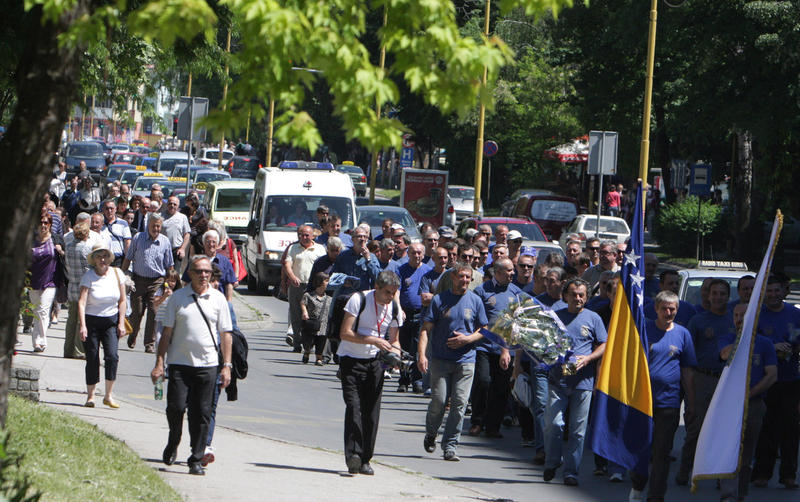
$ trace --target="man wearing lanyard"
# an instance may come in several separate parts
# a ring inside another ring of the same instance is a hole
[[[399,353],[400,346],[398,338],[399,328],[402,324],[402,314],[396,311],[400,308],[392,301],[400,285],[400,280],[393,271],[383,271],[377,277],[374,290],[359,294],[353,294],[347,303],[340,331],[341,341],[338,350],[343,396],[346,406],[344,429],[346,463],[350,474],[374,475],[370,462],[373,455],[379,420],[384,373],[379,357],[380,352],[393,351]]]

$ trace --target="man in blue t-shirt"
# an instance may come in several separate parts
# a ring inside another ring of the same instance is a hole
[[[678,295],[680,282],[677,270],[664,270],[659,277],[659,285],[662,291],[671,291]],[[689,321],[695,316],[697,312],[692,304],[683,300],[679,300],[678,310],[674,320],[674,322],[684,327],[688,327]],[[655,320],[657,317],[655,310],[655,304],[653,299],[645,296],[644,303],[644,313],[646,318]]]
[[[567,307],[566,303],[562,298],[562,294],[566,272],[562,267],[552,267],[547,270],[544,281],[546,290],[545,292],[535,297],[540,303],[548,307],[552,310],[559,310]]]
[[[477,344],[475,375],[471,394],[472,408],[470,435],[478,435],[483,428],[487,437],[501,438],[500,428],[503,419],[510,390],[511,369],[509,364],[511,359],[509,350],[485,339]],[[506,309],[511,300],[526,296],[520,288],[511,283],[514,271],[514,264],[509,258],[502,258],[492,263],[494,277],[473,290],[482,300],[490,327],[502,311]]]
[[[647,319],[645,327],[646,338],[648,345],[648,361],[653,403],[653,438],[647,500],[663,500],[666,493],[670,462],[670,457],[675,433],[679,424],[681,401],[681,386],[685,393],[687,415],[691,416],[696,402],[692,382],[694,374],[693,368],[697,365],[692,337],[685,328],[673,322],[679,306],[678,295],[670,291],[662,291],[655,297],[656,320]],[[641,500],[643,491],[648,482],[648,477],[632,469],[631,474],[632,487],[631,500]]]
[[[408,250],[408,262],[396,267],[392,267],[399,277],[401,283],[399,300],[405,315],[405,320],[399,335],[402,348],[414,356],[416,356],[420,323],[420,316],[422,308],[422,300],[419,292],[420,282],[423,276],[430,270],[429,266],[422,263],[422,259],[424,255],[424,246],[419,242],[411,244]],[[398,386],[398,392],[405,392],[411,384],[415,393],[422,393],[422,376],[415,367],[410,375],[402,374]]]
[[[686,433],[681,455],[681,460],[676,479],[678,485],[687,485],[692,468],[697,442],[703,422],[724,365],[719,356],[719,340],[735,331],[732,315],[727,307],[730,294],[730,286],[725,280],[717,278],[708,282],[708,309],[695,315],[689,322],[687,328],[691,335],[697,359],[696,371],[693,381],[696,404],[693,414],[685,413]]]
[[[562,463],[562,453],[565,410],[569,407],[569,437],[563,458],[564,472],[564,483],[569,486],[578,486],[578,471],[583,452],[584,441],[597,361],[602,357],[606,344],[607,334],[599,315],[584,308],[588,292],[588,282],[575,278],[567,281],[563,289],[563,294],[568,306],[555,312],[566,328],[566,335],[570,340],[572,347],[572,355],[568,365],[559,365],[552,368],[549,374],[549,397],[545,415],[545,467],[543,478],[546,482],[553,479],[556,470]],[[565,376],[564,371],[573,371]]]
[[[431,399],[426,416],[426,433],[424,439],[424,449],[431,454],[435,449],[436,437],[444,417],[446,400],[449,395],[450,408],[441,443],[445,461],[459,461],[456,450],[459,442],[465,411],[472,383],[475,365],[475,344],[483,338],[479,330],[488,324],[483,304],[476,294],[468,290],[472,274],[471,265],[457,262],[452,270],[453,278],[451,289],[434,296],[428,309],[424,315],[418,348],[418,367],[422,373],[430,372]],[[431,358],[429,362],[426,353],[429,338],[431,342]],[[437,252],[444,249],[438,247]]]
[[[766,411],[764,397],[767,391],[777,380],[777,360],[775,348],[768,338],[758,335],[754,342],[751,356],[747,414],[741,446],[741,468],[736,478],[720,480],[720,500],[743,500],[747,495],[752,471],[751,464],[758,437],[762,427],[763,417]],[[727,361],[737,340],[736,334],[732,333],[720,339],[720,359]],[[734,307],[732,312],[737,333],[741,331],[747,303],[740,303]]]
[[[739,304],[743,304],[746,306],[749,302],[755,285],[756,279],[754,275],[747,274],[739,278],[737,282],[737,288],[738,299],[729,302],[728,306],[731,311]]]
[[[773,343],[777,356],[777,381],[768,391],[765,399],[766,411],[756,449],[753,471],[753,481],[756,486],[765,486],[773,474],[776,454],[780,453],[779,482],[787,488],[798,489],[798,484],[796,478],[800,429],[797,424],[800,419],[800,354],[800,310],[784,302],[783,284],[777,276],[769,276],[767,283],[763,306],[758,318],[758,331]]]
[[[423,274],[420,280],[419,293],[424,311],[428,308],[438,288],[439,282],[443,274],[448,272],[449,255],[447,249],[439,247],[434,250],[431,262],[433,267]]]

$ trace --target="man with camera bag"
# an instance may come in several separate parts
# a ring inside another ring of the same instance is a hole
[[[343,396],[346,406],[344,429],[345,457],[349,473],[373,475],[374,472],[369,463],[372,457],[377,433],[384,376],[384,371],[380,359],[381,352],[400,352],[398,334],[403,318],[397,303],[392,301],[401,284],[398,276],[393,271],[382,271],[375,280],[375,289],[361,294],[353,294],[347,303],[340,331],[340,343],[337,352],[339,359]]]

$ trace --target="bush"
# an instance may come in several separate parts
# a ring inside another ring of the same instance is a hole
[[[676,256],[694,256],[696,247],[696,234],[698,226],[698,197],[689,195],[684,201],[665,206],[661,210],[656,222],[654,230],[654,236],[662,250]],[[706,240],[714,235],[718,229],[722,218],[722,206],[712,204],[710,201],[705,201],[700,204],[699,228],[701,236]]]

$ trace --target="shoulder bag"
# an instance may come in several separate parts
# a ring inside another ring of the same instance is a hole
[[[199,303],[197,295],[193,293],[192,296],[207,326],[214,345],[216,351],[218,355],[218,366],[222,368],[224,361],[222,353],[211,328],[210,323],[207,318]]]

